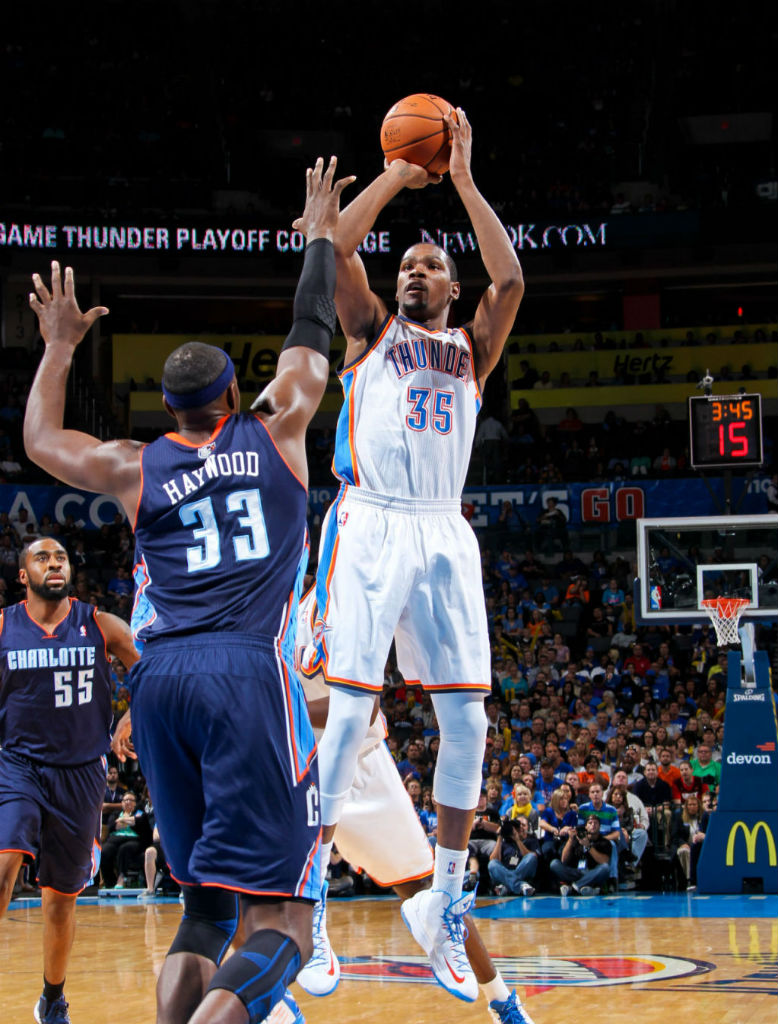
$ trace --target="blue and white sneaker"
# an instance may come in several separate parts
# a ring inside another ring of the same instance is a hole
[[[314,906],[313,915],[313,953],[307,964],[297,973],[296,980],[307,994],[315,996],[325,996],[331,994],[337,987],[341,974],[340,964],[331,947],[327,932],[326,921],[326,899],[329,885],[325,879],[322,886],[321,896]]]
[[[71,1024],[71,1019],[68,1012],[68,1004],[62,996],[50,1003],[41,995],[34,1009],[34,1018],[37,1024]]]
[[[262,1024],[305,1024],[305,1020],[295,1000],[289,990],[286,990],[285,994],[279,1002],[275,1004],[269,1015],[265,1018]]]
[[[475,900],[475,892],[465,894],[455,901],[446,891],[424,889],[402,903],[401,912],[403,920],[413,936],[429,957],[432,969],[438,983],[454,996],[468,1002],[474,1002],[478,995],[478,985],[466,954],[464,944],[467,932],[462,919],[471,908]]]
[[[534,1024],[526,1010],[519,1001],[515,989],[506,1001],[493,1000],[489,1004],[489,1013],[495,1024]]]

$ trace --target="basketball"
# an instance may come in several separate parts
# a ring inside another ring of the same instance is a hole
[[[381,144],[386,160],[390,163],[399,158],[425,168],[431,174],[439,175],[448,171],[451,151],[451,134],[443,118],[448,114],[457,119],[453,106],[441,97],[431,94],[413,94],[395,103],[384,117],[381,130]]]

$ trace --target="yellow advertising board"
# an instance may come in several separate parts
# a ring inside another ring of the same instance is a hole
[[[117,334],[112,337],[113,353],[113,380],[115,385],[128,384],[132,381],[142,388],[148,380],[159,386],[165,360],[174,349],[188,341],[195,340],[221,347],[235,363],[237,377],[242,381],[253,381],[259,386],[266,384],[275,374],[278,357],[285,339],[283,335],[240,335],[206,334],[197,335],[161,334],[150,335],[136,334]],[[331,375],[330,384],[341,388],[334,370],[345,354],[345,339],[337,335],[333,340],[330,355]]]
[[[608,340],[614,340],[617,344],[624,340],[630,345],[638,332],[650,348],[660,348],[665,341],[674,347],[688,347],[687,338],[690,333],[698,345],[718,344],[738,337],[739,343],[752,341],[759,330],[768,338],[778,327],[776,323],[760,324],[741,324],[712,326],[704,325],[693,325],[685,327],[648,329],[640,331],[614,329],[599,332],[557,333],[513,336],[511,340],[518,342],[523,353],[531,343],[539,353],[545,351],[554,343],[561,351],[572,351],[579,340],[587,350],[595,349],[596,333]]]
[[[525,361],[540,375],[547,370],[553,385],[558,386],[562,373],[567,373],[572,385],[584,384],[593,370],[597,371],[600,382],[612,382],[627,378],[635,379],[646,376],[652,381],[666,381],[686,377],[691,371],[701,377],[709,370],[718,380],[722,368],[727,366],[732,374],[740,376],[743,366],[747,364],[755,374],[765,374],[776,361],[775,345],[768,343],[751,343],[705,346],[577,351],[528,353],[510,354],[508,360],[508,379],[512,383],[523,376],[524,368],[520,364]]]
[[[547,390],[527,390],[511,389],[510,394],[511,409],[516,409],[521,398],[526,399],[532,409],[536,411],[551,409],[562,410],[572,407],[580,413],[582,409],[598,407],[614,408],[628,404],[635,406],[652,406],[659,404],[666,406],[675,403],[686,403],[689,396],[701,394],[692,383],[681,382],[666,384],[650,384],[637,386],[617,385],[598,387],[583,387],[555,388]],[[758,392],[762,395],[766,413],[771,414],[774,406],[768,407],[767,400],[778,398],[778,380],[751,380],[732,382],[732,391],[736,392],[741,387],[750,393]],[[715,386],[717,393],[723,393],[728,385],[718,381]]]

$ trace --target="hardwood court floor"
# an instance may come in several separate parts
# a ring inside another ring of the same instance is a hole
[[[739,897],[693,904],[684,897],[636,899],[625,898],[566,901],[552,897],[479,902],[478,923],[485,940],[510,985],[516,983],[535,1024],[591,1019],[611,1024],[680,1024],[691,1020],[712,1024],[777,1024],[778,1007],[778,898],[752,902]],[[463,1004],[429,981],[425,961],[401,921],[396,899],[330,901],[330,936],[344,963],[344,978],[333,996],[315,1000],[293,987],[308,1024],[352,1024],[387,1020],[397,1024],[459,1024],[489,1021],[483,996],[474,1004]],[[104,901],[77,909],[78,929],[67,989],[74,1024],[154,1024],[154,980],[181,915],[178,902],[140,906],[133,900]],[[12,905],[0,929],[0,1023],[30,1022],[41,981],[41,912],[39,907]]]

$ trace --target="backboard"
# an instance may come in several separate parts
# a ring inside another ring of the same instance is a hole
[[[778,515],[729,516],[644,519],[637,520],[637,578],[635,586],[636,615],[641,623],[674,624],[707,623],[707,616],[700,603],[705,598],[722,596],[747,598],[749,602],[741,617],[741,622],[750,619],[770,622],[778,619]]]

